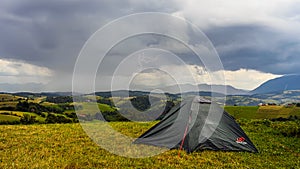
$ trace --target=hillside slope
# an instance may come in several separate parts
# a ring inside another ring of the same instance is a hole
[[[252,91],[250,92],[253,94],[267,93],[280,91],[291,90],[300,90],[300,75],[288,75],[284,76],[270,80],[264,83]]]

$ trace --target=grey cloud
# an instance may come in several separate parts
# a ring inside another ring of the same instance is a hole
[[[86,40],[97,30],[109,22],[122,16],[138,12],[162,12],[173,13],[181,10],[183,2],[175,2],[157,0],[151,1],[130,0],[124,1],[100,1],[96,0],[86,1],[79,1],[57,0],[47,1],[29,0],[25,1],[21,0],[6,0],[1,1],[0,12],[0,58],[21,60],[28,63],[47,67],[55,71],[56,75],[51,83],[58,88],[63,85],[54,81],[66,80],[70,89],[71,79],[74,64],[79,53]],[[298,59],[300,54],[298,32],[288,32],[284,30],[279,30],[271,26],[262,25],[261,23],[245,24],[235,24],[217,25],[211,25],[203,30],[207,35],[215,46],[226,70],[236,70],[242,68],[254,69],[266,72],[281,74],[295,73],[299,73],[300,60]],[[124,55],[129,54],[145,46],[160,47],[164,46],[167,51],[168,41],[162,38],[157,38],[148,36],[147,39],[137,39],[122,46],[122,43],[117,50],[111,52],[112,57],[107,59],[103,69],[110,69],[114,66],[113,63],[121,59]],[[173,51],[188,64],[200,63],[198,59],[193,53],[185,51]],[[295,22],[299,22],[299,18],[294,16],[299,16],[299,7],[293,5],[290,10],[286,10],[283,15],[287,20],[291,19]],[[156,25],[163,25],[163,23],[152,23]]]
[[[57,70],[67,71],[71,72],[77,56],[84,43],[89,37],[93,33],[102,26],[116,18],[136,12],[155,11],[159,11],[168,12],[175,11],[176,7],[165,2],[158,1],[147,2],[149,1],[99,1],[95,0],[89,1],[64,1],[59,0],[49,1],[38,1],[32,0],[26,1],[16,0],[14,1],[4,1],[1,10],[5,14],[0,19],[0,24],[1,28],[0,33],[1,39],[0,43],[1,55],[2,58],[10,58],[22,60],[42,66],[46,66],[52,69]],[[63,66],[59,63],[64,63]]]
[[[207,35],[215,46],[224,65],[225,69],[230,70],[237,70],[241,68],[252,69],[279,74],[299,73],[300,69],[295,66],[286,66],[292,63],[296,63],[300,64],[299,59],[295,56],[299,56],[300,50],[296,50],[295,45],[300,44],[300,39],[296,36],[291,37],[289,32],[282,32],[266,26],[258,25],[231,25],[233,26],[211,28],[210,30],[206,30]]]

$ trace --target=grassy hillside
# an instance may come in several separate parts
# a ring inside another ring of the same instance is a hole
[[[76,103],[73,105],[78,106],[82,106],[83,108],[84,109],[79,109],[77,113],[80,114],[93,114],[97,113],[98,109],[95,108],[95,103],[83,102],[79,102],[81,103]],[[99,110],[108,112],[112,112],[116,110],[116,109],[110,106],[105,104],[97,103]]]
[[[76,114],[74,112],[74,107],[69,103],[53,103],[45,101],[47,97],[39,95],[34,95],[26,97],[17,96],[12,94],[0,94],[0,116],[1,114],[0,124],[18,124],[23,123],[21,124],[40,123],[63,123],[76,122],[77,120]],[[48,114],[55,114],[56,117],[50,115],[48,119]],[[31,122],[26,122],[30,119],[28,118],[32,118]]]
[[[0,94],[0,108],[3,107],[15,107],[17,104],[19,100],[25,100],[25,98],[17,96],[16,96],[9,94]]]
[[[0,102],[0,108],[3,107],[15,107],[16,106],[18,102],[16,101],[8,101],[4,102]]]
[[[16,116],[12,116],[17,118],[14,118],[14,120],[18,120],[21,119],[17,117],[17,116],[21,117],[25,115],[23,114],[29,114],[27,115],[35,116],[37,121],[41,122],[45,121],[45,118],[42,117],[34,113],[27,112],[15,111],[0,111],[0,115],[5,116],[9,116],[7,115],[3,115],[3,113],[7,113],[8,112],[13,114],[14,115],[18,115]],[[7,121],[11,121],[9,120],[7,119]]]
[[[22,97],[16,96],[9,94],[0,94],[0,101],[3,102],[14,101],[18,101],[18,99],[24,99]]]
[[[16,121],[20,120],[20,117],[18,117],[10,115],[4,115],[0,114],[0,121]]]
[[[285,137],[276,130],[276,123],[267,124],[263,121],[242,121],[242,127],[257,147],[260,152],[255,154],[243,152],[217,152],[211,151],[195,152],[187,155],[184,151],[180,151],[181,157],[177,156],[179,150],[172,150],[150,158],[134,159],[122,157],[112,154],[97,146],[83,131],[79,124],[28,125],[22,125],[12,126],[6,125],[0,126],[0,168],[134,168],[132,167],[141,168],[300,168],[300,163],[299,159],[300,151],[300,139],[293,137]],[[109,124],[114,128],[129,136],[137,137],[151,126],[154,123],[142,123],[142,124],[130,122],[115,122]]]

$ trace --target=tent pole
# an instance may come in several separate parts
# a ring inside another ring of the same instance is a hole
[[[191,120],[191,116],[189,116],[189,120],[186,126],[185,130],[181,143],[180,148],[178,152],[178,157],[180,157],[180,151],[182,150],[185,138],[186,138],[188,127]]]

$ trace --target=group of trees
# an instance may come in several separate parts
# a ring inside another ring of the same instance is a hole
[[[78,119],[76,118],[69,118],[62,115],[58,115],[51,113],[49,113],[46,118],[45,123],[51,124],[52,123],[69,123],[78,122]]]
[[[91,99],[81,96],[47,96],[46,100],[44,101],[58,104],[65,103],[71,103],[75,100],[77,102],[85,102],[90,100]]]
[[[57,106],[54,105],[44,106],[40,104],[31,102],[23,101],[22,103],[20,100],[16,106],[15,110],[18,111],[30,112],[35,113],[41,116],[42,112],[51,112],[59,114],[61,114],[65,111],[66,107],[65,105],[61,105]]]
[[[105,104],[111,106],[111,107],[115,107],[115,106],[112,100],[110,99],[112,98],[99,98],[101,99],[97,99],[97,103]]]
[[[25,114],[21,117],[20,122],[22,124],[33,124],[39,122],[36,120],[36,116],[31,115],[27,114]]]
[[[36,115],[34,115],[25,114],[21,117],[20,122],[22,124],[27,124],[42,123],[44,122],[41,122],[36,119],[37,115],[38,115],[42,117],[46,118],[44,123],[68,123],[78,122],[78,120],[75,112],[68,113],[64,114],[62,113],[66,110],[74,110],[73,106],[67,103],[60,104],[56,105],[49,105],[45,106],[40,104],[26,101],[19,101],[15,108],[16,111],[30,112],[36,114]]]
[[[23,114],[22,116],[14,115],[20,117],[20,120],[8,121],[0,121],[0,124],[28,124],[43,123],[47,124],[60,123],[74,123],[78,122],[78,120],[76,114],[74,113],[76,115],[68,116],[60,115],[52,113],[48,113],[46,116],[46,117],[45,121],[41,121],[37,120],[37,116],[28,114]]]
[[[72,96],[48,96],[45,101],[47,102],[56,103],[69,103],[73,102],[73,100]]]
[[[272,121],[295,121],[300,120],[300,117],[299,117],[295,115],[294,116],[292,115],[288,116],[290,117],[285,118],[281,117],[270,119]]]

